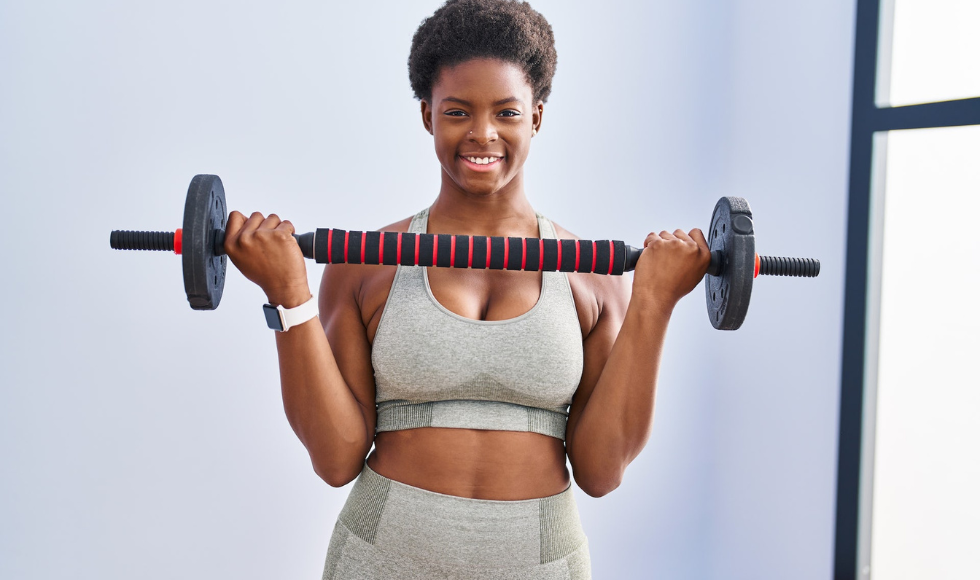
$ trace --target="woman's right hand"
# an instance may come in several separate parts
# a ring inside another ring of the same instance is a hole
[[[262,288],[271,304],[291,308],[304,303],[312,297],[309,287],[304,258],[297,242],[293,236],[295,229],[289,221],[283,221],[275,213],[265,217],[257,211],[247,218],[239,211],[231,211],[226,225],[224,249],[230,259],[244,276]]]

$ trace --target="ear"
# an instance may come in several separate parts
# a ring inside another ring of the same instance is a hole
[[[427,132],[431,135],[433,134],[432,119],[432,109],[427,100],[421,100],[420,105],[421,112],[423,125]]]
[[[535,133],[539,133],[541,130],[542,121],[544,104],[543,101],[538,101],[533,111],[532,116],[532,129]]]

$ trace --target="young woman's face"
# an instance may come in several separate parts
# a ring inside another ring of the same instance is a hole
[[[445,174],[464,192],[476,195],[489,195],[501,191],[519,175],[528,154],[532,131],[539,129],[543,108],[543,103],[534,101],[532,89],[518,65],[494,59],[473,59],[442,70],[433,87],[431,102],[422,101],[423,122],[434,138],[436,153]]]

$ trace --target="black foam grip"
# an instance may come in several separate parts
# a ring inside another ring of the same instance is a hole
[[[364,263],[369,264],[380,264],[380,257],[379,250],[380,246],[381,232],[366,232],[365,249],[365,258]]]
[[[490,237],[490,248],[491,248],[489,268],[492,269],[504,269],[504,255],[505,239],[502,237]]]
[[[471,236],[453,236],[455,243],[455,259],[453,263],[453,267],[460,268],[467,268],[470,261],[470,257],[469,250],[471,242]]]
[[[612,275],[622,275],[624,272],[626,264],[626,246],[624,242],[620,241],[612,241],[613,251],[613,265],[612,269],[609,273]]]
[[[537,271],[540,269],[541,249],[540,239],[527,239],[526,252],[526,266],[524,269],[527,271]]]
[[[362,263],[361,250],[364,233],[359,231],[351,231],[349,234],[349,249],[347,253],[347,263],[358,264]]]
[[[433,266],[462,268],[576,272],[621,275],[626,267],[626,245],[620,241],[563,240],[535,238],[464,236],[386,232],[364,232],[335,229],[317,229],[314,243],[314,254],[318,263],[336,263]]]
[[[608,273],[610,268],[611,259],[610,246],[607,240],[599,240],[595,242],[596,248],[595,273]]]
[[[489,244],[489,238],[481,236],[472,237],[473,257],[473,262],[472,267],[476,269],[483,269],[487,267],[487,248]]]
[[[413,266],[417,264],[416,253],[416,234],[412,233],[401,233],[400,258],[399,265]]]

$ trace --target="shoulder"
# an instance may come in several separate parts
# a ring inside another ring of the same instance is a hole
[[[582,326],[584,339],[588,337],[602,319],[621,323],[630,299],[631,292],[630,279],[625,276],[614,276],[591,274],[569,273],[567,275]],[[552,221],[558,239],[580,239],[579,236]]]
[[[378,299],[378,295],[383,293],[386,298],[396,271],[396,266],[386,266],[350,264],[327,264],[324,268],[321,280],[319,300],[321,311],[335,309],[341,305],[356,308],[360,313],[366,325],[371,319],[373,311],[377,309],[378,303],[383,304],[384,300]],[[385,226],[375,231],[388,232],[407,232],[414,217],[412,216]]]

